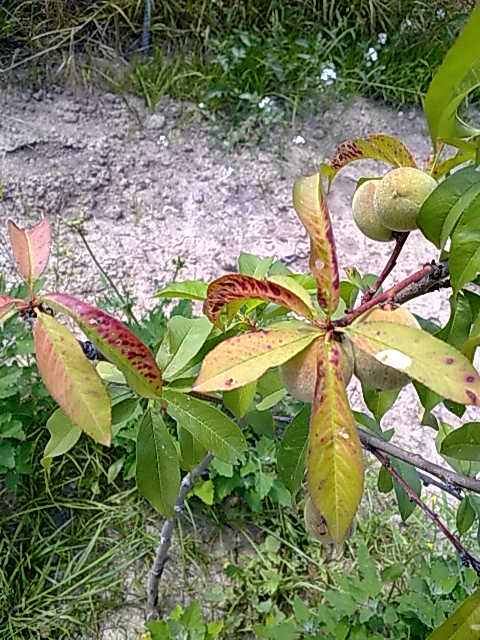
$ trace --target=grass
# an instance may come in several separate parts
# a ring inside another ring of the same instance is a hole
[[[225,117],[236,124],[250,120],[248,129],[254,130],[259,122],[269,126],[274,122],[292,117],[301,105],[311,109],[325,93],[340,99],[359,94],[380,98],[396,104],[420,104],[431,77],[474,4],[473,0],[444,0],[435,4],[419,0],[396,1],[362,0],[333,2],[316,0],[298,3],[275,0],[241,1],[177,0],[170,2],[153,2],[151,29],[153,46],[147,55],[141,51],[144,0],[103,1],[70,3],[65,0],[45,0],[39,9],[32,0],[6,0],[0,9],[0,61],[6,69],[23,69],[26,61],[36,82],[50,70],[89,84],[98,80],[118,92],[131,91],[141,96],[152,110],[164,94],[202,104],[202,113],[211,119]],[[322,75],[326,68],[334,69],[336,78],[332,83]],[[268,109],[258,107],[266,96],[273,98]],[[370,59],[373,48],[378,59]]]

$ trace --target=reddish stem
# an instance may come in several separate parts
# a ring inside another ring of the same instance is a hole
[[[380,275],[372,285],[364,294],[362,298],[362,304],[366,303],[372,298],[396,265],[400,253],[409,235],[409,232],[403,232],[397,234],[395,238],[395,246],[385,266]]]
[[[467,551],[460,541],[446,526],[439,518],[420,498],[413,489],[403,478],[392,465],[388,457],[373,447],[368,447],[371,453],[376,456],[379,461],[404,490],[411,501],[415,502],[441,531],[455,548],[459,554],[461,561],[464,566],[471,566],[476,572],[480,577],[480,561],[478,560]]]
[[[374,297],[361,305],[338,320],[332,322],[333,326],[338,327],[348,326],[355,319],[371,308],[385,302],[392,301],[399,292],[411,284],[423,278],[434,271],[435,267],[434,265],[426,265],[426,266],[407,277],[383,293]]]

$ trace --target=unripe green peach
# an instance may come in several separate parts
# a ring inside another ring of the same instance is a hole
[[[426,173],[418,169],[410,167],[401,167],[388,172],[379,183],[375,192],[373,200],[375,213],[382,224],[391,230],[404,232],[413,230],[417,228],[416,220],[421,207],[425,200],[437,186],[436,180]]]
[[[379,390],[390,390],[399,389],[409,383],[410,379],[405,373],[381,363],[373,356],[364,352],[354,345],[354,366],[355,374],[361,382],[371,388]],[[380,308],[376,308],[366,314],[357,320],[357,322],[390,322],[399,324],[413,328],[421,328],[414,316],[408,311],[401,307],[391,310],[384,310]]]
[[[392,231],[383,225],[379,219],[374,209],[374,195],[380,180],[369,180],[364,182],[357,188],[352,201],[352,212],[354,221],[362,233],[369,238],[376,241],[384,242],[388,242],[393,239],[393,235]]]
[[[289,393],[296,399],[302,402],[311,403],[314,395],[316,375],[316,360],[317,347],[315,341],[305,349],[284,364],[280,366],[280,376],[283,384]],[[346,386],[349,383],[353,373],[353,347],[349,339],[345,336],[340,346],[342,375]]]

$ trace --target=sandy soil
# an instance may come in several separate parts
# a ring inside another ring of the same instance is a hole
[[[299,270],[306,268],[307,237],[291,206],[291,189],[295,177],[311,173],[320,162],[330,157],[337,144],[351,136],[384,131],[401,137],[421,163],[431,150],[422,114],[411,109],[404,112],[359,98],[347,106],[331,106],[319,117],[304,118],[297,126],[275,131],[263,146],[224,151],[220,144],[212,145],[210,127],[195,105],[180,105],[164,98],[153,113],[147,113],[138,99],[105,93],[74,95],[55,88],[32,94],[14,87],[0,93],[0,272],[4,271],[10,283],[14,277],[4,228],[7,217],[30,225],[46,214],[55,220],[56,240],[49,285],[92,300],[102,291],[101,278],[77,235],[64,222],[84,215],[87,241],[111,277],[134,293],[140,307],[152,307],[150,296],[173,276],[173,258],[180,257],[187,263],[180,277],[209,279],[235,269],[236,258],[242,250],[264,256],[274,255]],[[356,181],[361,175],[376,175],[386,170],[370,161],[347,166],[336,180],[329,201],[341,266],[355,265],[362,271],[379,272],[386,259],[391,246],[369,241],[358,232],[351,219],[350,204]],[[419,426],[419,405],[411,386],[403,390],[394,411],[385,418],[385,424],[397,427],[396,439],[408,448],[435,458],[431,429]],[[410,237],[394,275],[397,280],[436,257],[435,248],[417,232]],[[429,295],[408,305],[413,310],[436,321],[448,318],[447,293]],[[363,407],[357,386],[351,388],[354,407]],[[302,136],[305,142],[300,145],[295,137]]]

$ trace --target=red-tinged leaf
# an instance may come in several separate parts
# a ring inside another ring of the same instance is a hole
[[[343,381],[341,362],[342,354],[339,344],[333,341],[327,344],[317,341],[318,349],[317,377],[315,395],[311,416],[307,460],[307,469],[308,491],[315,507],[325,518],[331,539],[338,545],[343,541],[348,531],[361,499],[363,491],[363,469],[361,445]]]
[[[203,361],[201,370],[193,388],[195,391],[205,393],[213,391],[228,391],[245,385],[259,378],[270,368],[282,364],[304,349],[320,334],[317,330],[277,330],[253,332],[241,335],[225,340],[210,351]]]
[[[346,141],[338,146],[329,164],[323,166],[323,171],[328,177],[330,185],[338,171],[351,162],[368,158],[384,162],[395,167],[417,167],[414,157],[408,148],[396,137],[385,134],[373,134],[363,138],[354,138]]]
[[[330,314],[334,312],[338,305],[339,299],[339,277],[335,243],[332,227],[325,194],[323,189],[321,176],[319,173],[312,176],[299,178],[295,183],[293,189],[293,202],[296,212],[309,234],[311,243],[310,254],[310,269],[317,283],[317,296],[320,306]]]
[[[288,308],[299,315],[311,319],[313,315],[313,311],[307,304],[291,291],[282,285],[265,280],[260,280],[251,276],[239,274],[229,274],[216,279],[209,285],[203,309],[204,313],[215,324],[223,308],[231,302],[252,299],[258,299],[275,303]]]
[[[142,397],[154,399],[160,396],[162,385],[162,376],[154,357],[148,348],[120,321],[103,311],[68,294],[51,293],[42,296],[41,300],[51,306],[54,310],[69,315],[78,325],[88,338],[105,357],[119,368],[125,376],[130,387]]]
[[[46,218],[32,228],[27,230],[20,229],[12,220],[8,220],[8,230],[13,251],[18,270],[29,286],[42,274],[48,264],[51,246],[51,229],[49,220]]]
[[[45,384],[50,393],[70,420],[96,441],[107,446],[111,445],[111,403],[107,390],[95,369],[84,355],[76,339],[66,328],[50,315],[38,311],[34,327],[34,336],[37,364]]]
[[[9,318],[13,315],[20,309],[26,306],[26,304],[24,300],[18,298],[14,298],[7,296],[0,295],[0,326]]]

